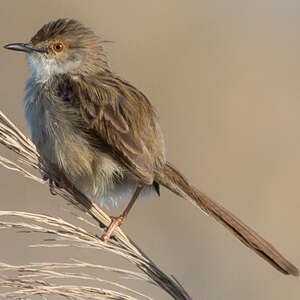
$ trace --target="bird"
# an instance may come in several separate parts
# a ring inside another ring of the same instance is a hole
[[[158,113],[146,96],[138,89],[112,71],[103,46],[104,42],[94,31],[73,18],[62,18],[50,22],[42,26],[27,43],[11,43],[4,46],[6,49],[25,52],[29,63],[31,74],[25,86],[24,108],[31,138],[36,147],[45,168],[53,168],[58,171],[62,178],[67,178],[73,186],[91,200],[99,203],[103,206],[117,205],[123,198],[129,200],[129,204],[119,217],[114,217],[100,239],[107,243],[115,229],[122,224],[137,199],[148,194],[160,192],[160,186],[165,187],[182,198],[189,200],[199,209],[223,225],[244,244],[282,273],[296,276],[300,273],[297,268],[279,253],[273,246],[221,205],[211,199],[194,186],[167,160],[163,135],[159,123]],[[57,182],[58,187],[63,183]]]

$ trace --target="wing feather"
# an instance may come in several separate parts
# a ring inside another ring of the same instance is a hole
[[[72,106],[76,105],[80,121],[77,125],[79,129],[84,131],[89,135],[93,135],[93,145],[101,150],[104,144],[114,158],[122,163],[125,167],[145,184],[152,184],[154,177],[153,170],[154,164],[154,160],[144,140],[144,135],[140,134],[141,130],[132,119],[134,116],[132,112],[125,112],[122,108],[127,101],[131,101],[127,97],[134,97],[134,94],[127,95],[118,88],[117,81],[114,85],[105,83],[99,80],[89,80],[81,77],[79,81],[68,77],[68,95],[69,101]],[[147,124],[147,119],[145,114],[145,121]],[[140,119],[144,116],[136,116]],[[67,90],[65,88],[59,90]]]

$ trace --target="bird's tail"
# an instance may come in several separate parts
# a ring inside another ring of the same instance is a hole
[[[190,184],[188,182],[174,167],[167,163],[164,168],[163,174],[156,179],[159,183],[183,198],[191,200],[193,204],[209,215],[214,217],[217,221],[225,226],[229,230],[243,243],[267,261],[274,267],[284,274],[290,274],[296,276],[300,275],[298,269],[281,255],[274,247],[236,217],[230,212],[219,204],[215,202]]]

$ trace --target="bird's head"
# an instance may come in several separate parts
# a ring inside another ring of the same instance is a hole
[[[46,80],[50,78],[54,75],[68,73],[76,75],[86,75],[105,71],[109,69],[107,61],[100,38],[94,32],[77,21],[72,19],[59,19],[43,26],[31,39],[29,43],[13,43],[3,46],[7,49],[26,52],[33,75]]]

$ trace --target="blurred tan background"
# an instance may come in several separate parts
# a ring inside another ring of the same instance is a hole
[[[300,268],[300,192],[299,187],[300,165],[300,1],[233,1],[137,1],[81,1],[77,0],[27,1],[9,0],[0,3],[0,45],[12,42],[26,42],[45,23],[59,17],[73,17],[90,26],[105,39],[115,41],[106,45],[113,70],[134,84],[146,94],[159,111],[168,151],[168,158],[198,187],[232,211],[266,238]],[[276,271],[235,239],[221,226],[199,212],[191,205],[162,189],[161,198],[153,197],[136,205],[123,228],[163,270],[174,275],[195,299],[277,299],[297,300],[300,296],[300,278],[286,277]],[[70,257],[100,264],[128,266],[118,259],[98,252],[93,256],[87,251],[70,248],[58,249],[30,249],[28,245],[41,242],[45,236],[20,234],[10,231],[1,231],[0,261],[21,264],[28,262],[51,261],[67,261]],[[73,220],[64,201],[57,197],[50,196],[47,187],[36,184],[11,171],[0,168],[1,188],[0,208],[7,210],[23,210],[62,216]],[[0,89],[1,109],[28,134],[23,114],[22,98],[24,83],[30,73],[24,55],[0,49]],[[146,285],[143,290],[156,299],[169,299],[167,295]],[[131,283],[131,287],[141,287],[140,283]],[[1,154],[8,152],[1,146]]]

